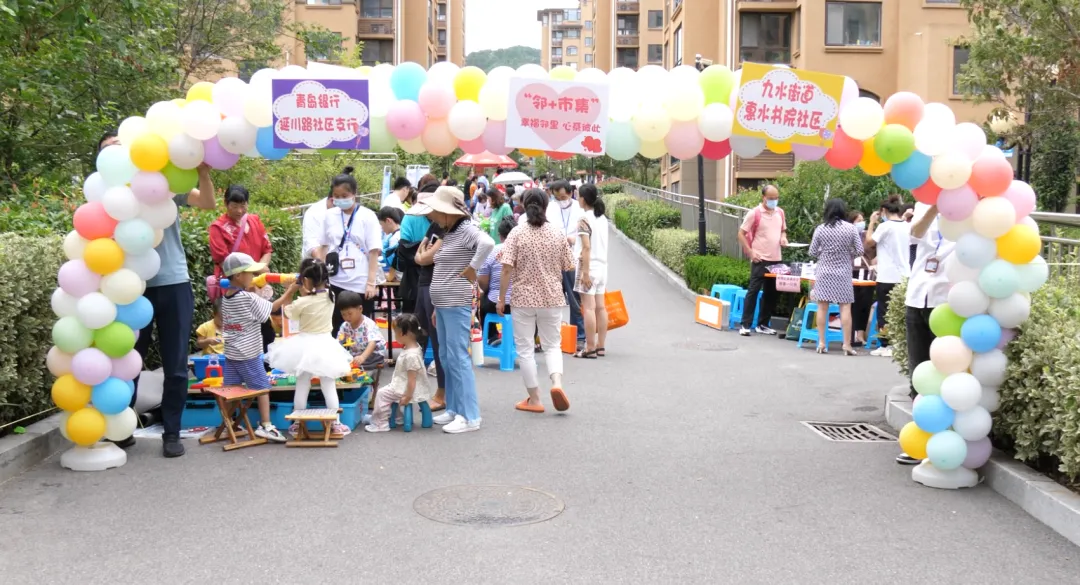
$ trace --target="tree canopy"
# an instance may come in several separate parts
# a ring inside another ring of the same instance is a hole
[[[466,65],[475,66],[487,72],[499,66],[507,66],[515,69],[526,64],[541,64],[541,50],[525,46],[515,46],[502,49],[475,51],[466,55]]]

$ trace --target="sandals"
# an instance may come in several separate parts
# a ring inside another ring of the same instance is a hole
[[[529,403],[527,398],[516,404],[515,408],[518,410],[527,412],[536,413],[544,413],[545,409],[543,405],[538,404],[534,405],[530,404]]]
[[[828,346],[818,345],[816,351],[817,354],[827,354],[828,352]]]
[[[586,359],[596,359],[598,356],[596,351],[587,351],[583,349],[573,354],[573,358]]]
[[[561,412],[568,410],[570,406],[568,398],[562,388],[554,387],[550,391],[553,404],[556,410]]]
[[[594,353],[595,353],[597,357],[604,357],[606,356],[606,352],[605,348],[601,347],[596,349]]]

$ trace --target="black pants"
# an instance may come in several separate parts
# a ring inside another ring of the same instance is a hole
[[[759,317],[759,325],[768,327],[775,308],[777,293],[775,279],[766,278],[769,266],[778,262],[771,261],[752,262],[748,290],[745,302],[742,320],[742,327],[748,329],[752,326],[754,314],[757,306],[758,291],[763,291],[762,298],[762,304]]]
[[[852,308],[852,312],[853,328],[851,341],[854,341],[854,333],[861,331],[866,332],[874,299],[874,288],[867,286],[854,286],[855,299]]]
[[[190,281],[178,284],[146,288],[143,296],[149,300],[154,310],[153,322],[141,331],[134,347],[145,360],[150,348],[153,328],[157,328],[158,345],[164,375],[162,401],[160,406],[164,435],[178,436],[181,429],[181,420],[188,393],[188,371],[187,366],[194,308],[194,298]],[[131,407],[136,403],[139,379],[135,378],[136,391],[132,398]]]
[[[421,322],[421,326],[428,334],[417,339],[418,343],[426,352],[427,341],[430,339],[434,356],[434,361],[436,368],[438,388],[446,389],[445,374],[439,355],[439,340],[436,328],[432,323],[432,318],[436,312],[430,298],[430,289],[428,285],[419,286],[416,307],[416,315]]]
[[[908,357],[909,378],[919,364],[930,359],[930,346],[936,337],[930,329],[929,321],[933,308],[915,308],[908,306],[906,310],[906,337]],[[917,394],[912,383],[910,387],[910,396],[913,400]]]
[[[889,305],[889,296],[895,285],[894,283],[886,283],[878,282],[875,287],[877,300],[877,327],[882,347],[887,347],[889,343],[888,339],[880,334],[881,331],[886,330],[886,317]]]
[[[479,316],[480,322],[482,325],[487,314],[493,314],[497,313],[497,308],[496,303],[492,301],[485,295],[481,298],[479,306]],[[494,323],[489,324],[488,337],[489,340],[498,338],[498,332]],[[504,309],[504,313],[508,315],[512,313],[510,305],[505,305]]]
[[[333,329],[332,334],[336,339],[339,330],[344,321],[338,306],[335,306],[332,317],[332,325]],[[365,298],[362,305],[362,311],[364,315],[372,319],[375,319],[375,298]],[[331,284],[330,289],[336,300],[346,290]],[[362,297],[366,294],[363,291],[359,293]]]

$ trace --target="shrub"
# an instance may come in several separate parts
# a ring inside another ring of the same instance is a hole
[[[681,221],[681,213],[663,201],[651,200],[649,201],[636,201],[626,208],[627,215],[624,227],[620,228],[627,236],[636,241],[647,249],[651,249],[653,231],[659,229],[680,227]]]
[[[745,288],[749,285],[750,269],[749,261],[722,256],[688,256],[685,261],[685,279],[688,288],[699,294],[708,294],[714,284],[732,284]]]
[[[655,229],[652,235],[652,247],[649,252],[659,261],[679,275],[684,276],[686,259],[698,253],[698,233],[676,228]],[[706,243],[706,250],[708,255],[718,255],[720,251],[720,243],[719,236],[715,234],[707,234]]]
[[[908,355],[906,345],[906,299],[907,279],[895,286],[890,294],[888,310],[886,314],[886,323],[889,334],[889,345],[892,350],[892,359],[897,365],[900,372],[906,377],[910,376],[908,365]],[[879,323],[877,328],[881,329],[883,325]]]
[[[50,297],[56,286],[56,274],[63,260],[61,239],[56,236],[28,236],[12,233],[0,234],[0,278],[5,284],[0,295],[0,320],[6,324],[0,333],[0,408],[0,425],[46,410],[51,406],[50,390],[52,378],[45,365],[46,354],[51,346],[51,330],[56,318],[51,310]]]
[[[214,171],[213,178],[216,186],[220,191],[232,184],[242,184],[250,191],[253,204],[266,207],[279,208],[289,207],[311,203],[327,195],[332,178],[340,173],[345,166],[355,166],[354,174],[360,194],[380,192],[382,187],[382,169],[372,164],[360,162],[363,152],[343,154],[333,157],[316,154],[293,154],[279,161],[269,161],[265,159],[244,157],[233,167],[227,171]]]
[[[603,195],[620,193],[623,191],[624,187],[623,181],[617,180],[609,180],[597,184],[598,188]]]
[[[614,211],[613,217],[613,221],[617,229],[625,233],[629,220],[629,211],[626,209],[619,209]]]
[[[613,218],[615,210],[625,209],[638,199],[628,194],[622,193],[614,193],[616,194],[606,195],[603,197],[606,209],[606,214],[609,218]]]

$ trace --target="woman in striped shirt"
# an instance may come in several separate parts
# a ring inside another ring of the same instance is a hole
[[[481,420],[472,365],[469,354],[473,299],[477,273],[494,248],[494,241],[470,220],[463,193],[455,187],[439,187],[432,196],[415,206],[416,213],[427,215],[432,222],[444,228],[445,233],[434,257],[435,264],[430,287],[431,302],[435,309],[434,325],[438,334],[440,361],[445,373],[445,412],[434,419],[448,433],[461,433],[479,430]]]

